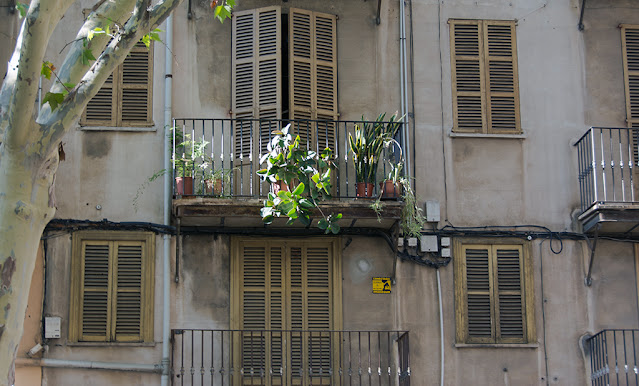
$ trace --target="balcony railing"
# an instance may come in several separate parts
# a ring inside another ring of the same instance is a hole
[[[352,157],[348,149],[348,133],[353,133],[356,125],[373,124],[377,122],[352,121],[288,120],[222,119],[177,119],[173,119],[172,144],[173,173],[176,177],[193,176],[193,184],[184,188],[176,182],[174,186],[174,196],[191,195],[209,197],[244,198],[256,198],[265,197],[269,191],[269,186],[258,178],[256,171],[264,167],[259,162],[275,132],[290,124],[292,135],[300,135],[302,144],[310,150],[321,152],[326,147],[331,148],[336,167],[332,172],[333,198],[350,198],[356,196],[356,177]],[[390,162],[399,161],[400,150],[396,144],[385,149],[377,173],[379,183],[390,170]],[[195,156],[188,150],[202,145],[201,155]],[[219,181],[215,187],[210,181],[211,174],[216,174]],[[375,195],[380,186],[375,186]],[[380,122],[385,125],[390,122]]]
[[[410,386],[410,365],[408,331],[312,331],[290,330],[218,330],[184,329],[172,331],[172,343],[171,376],[174,385],[385,385]]]
[[[584,212],[594,204],[599,202],[614,203],[635,203],[637,199],[634,186],[639,182],[633,172],[638,163],[637,141],[639,130],[626,128],[591,128],[582,136],[576,144],[578,155],[578,178],[580,190],[581,206],[581,211]]]
[[[639,364],[637,348],[636,344],[639,344],[639,330],[635,329],[613,329],[602,331],[587,340],[587,344],[590,355],[591,381],[593,386],[602,386],[639,385]]]

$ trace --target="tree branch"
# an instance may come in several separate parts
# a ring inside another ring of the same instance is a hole
[[[164,0],[153,6],[149,11],[149,16],[150,30],[157,28],[170,14],[181,2],[183,0]]]
[[[65,6],[72,3],[68,0],[60,1],[46,1],[34,0],[31,4],[23,23],[7,73],[0,95],[0,118],[2,122],[0,130],[3,134],[3,140],[7,146],[18,147],[25,145],[29,132],[28,128],[32,121],[33,111],[38,91],[40,74],[42,62],[50,37],[50,33],[66,10]],[[10,127],[11,131],[5,131]]]

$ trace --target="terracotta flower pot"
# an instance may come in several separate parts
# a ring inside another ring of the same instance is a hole
[[[281,180],[279,180],[271,184],[273,193],[276,197],[280,190],[289,191],[289,188],[286,182]]]
[[[219,196],[223,194],[223,192],[222,179],[218,179],[214,180],[205,180],[204,183],[205,184],[204,188],[205,194]]]
[[[373,197],[374,191],[374,184],[372,183],[358,182],[356,184],[356,197],[361,198],[369,198]]]
[[[176,184],[176,194],[179,195],[192,195],[193,193],[193,177],[177,177],[175,178]]]
[[[401,184],[395,185],[392,180],[386,180],[379,183],[380,188],[381,192],[381,199],[398,199],[401,195],[402,188]]]

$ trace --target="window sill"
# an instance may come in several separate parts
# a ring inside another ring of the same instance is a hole
[[[155,347],[157,342],[67,342],[66,346],[79,347]]]
[[[511,348],[515,349],[517,348],[534,349],[539,348],[539,343],[512,343],[490,344],[473,344],[457,343],[453,346],[456,348]]]
[[[108,131],[131,132],[156,132],[156,126],[133,127],[127,126],[128,127],[110,126],[79,126],[79,130],[84,131]]]
[[[494,134],[472,133],[459,133],[450,131],[449,137],[454,138],[482,138],[505,139],[526,139],[527,137],[526,133],[516,134]]]

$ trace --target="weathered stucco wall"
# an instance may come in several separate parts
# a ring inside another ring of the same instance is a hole
[[[574,142],[590,125],[625,126],[625,106],[619,23],[639,23],[639,7],[632,1],[587,1],[584,33],[577,30],[580,1],[551,2],[539,0],[438,1],[414,0],[406,10],[412,13],[412,64],[409,94],[414,110],[411,153],[415,156],[415,185],[420,200],[439,200],[442,222],[428,226],[542,225],[556,232],[578,230],[574,219],[579,200]],[[604,239],[598,241],[591,288],[584,285],[590,253],[586,242],[552,238],[532,240],[536,342],[526,347],[455,347],[454,257],[449,266],[440,269],[444,326],[445,385],[470,385],[587,384],[588,372],[579,344],[580,336],[607,328],[636,328],[639,324],[633,245]],[[144,183],[162,167],[164,47],[157,43],[154,55],[154,126],[143,132],[73,129],[63,141],[67,160],[61,163],[56,180],[59,218],[122,221],[162,222],[162,182]],[[343,325],[345,329],[410,329],[412,385],[439,384],[440,338],[436,270],[408,262],[397,262],[397,282],[389,296],[371,294],[371,277],[390,276],[393,269],[392,253],[381,238],[343,236],[341,262],[343,278]],[[519,82],[523,136],[516,138],[493,138],[451,135],[452,110],[449,24],[448,19],[517,19]],[[269,5],[304,8],[338,15],[338,102],[341,120],[357,119],[399,109],[399,2],[382,1],[380,26],[375,24],[376,2],[359,0],[301,1],[250,1],[241,1],[237,10]],[[174,14],[173,116],[228,118],[231,107],[231,21],[221,24],[212,18],[208,2],[194,2],[192,19],[188,20],[186,2]],[[178,270],[179,283],[171,282],[171,328],[230,328],[230,239],[228,235],[184,234]],[[65,234],[49,239],[45,269],[46,287],[44,315],[62,317],[62,338],[48,341],[47,358],[146,363],[159,363],[161,352],[162,238],[156,237],[154,346],[139,346],[67,344],[68,329],[71,238]],[[45,368],[43,372],[43,384],[157,384],[158,375],[100,371]],[[90,6],[86,0],[71,7],[49,52],[54,59],[79,26],[82,9]],[[175,273],[175,237],[171,245],[172,279]]]

